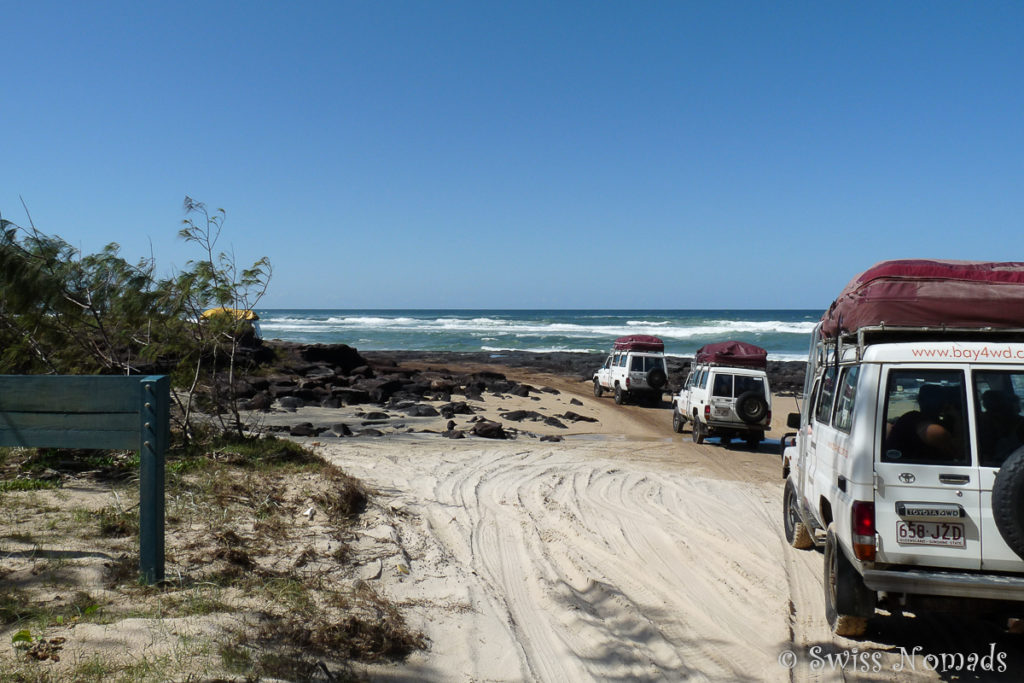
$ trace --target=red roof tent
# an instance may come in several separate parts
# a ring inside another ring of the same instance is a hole
[[[835,337],[839,332],[852,333],[863,327],[884,325],[900,327],[1003,328],[1024,328],[1024,262],[980,262],[933,260],[893,260],[879,263],[855,277],[843,290],[822,318],[822,334],[827,337]]]
[[[614,350],[628,350],[639,351],[664,352],[664,343],[660,338],[649,335],[630,335],[617,338],[614,343]]]
[[[704,345],[695,353],[695,363],[713,363],[730,366],[749,367],[763,369],[767,364],[766,358],[767,354],[766,350],[755,345],[738,341],[727,341]]]

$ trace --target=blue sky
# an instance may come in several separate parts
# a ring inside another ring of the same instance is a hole
[[[0,215],[27,225],[23,199],[37,227],[89,252],[116,241],[130,261],[153,252],[163,273],[199,255],[176,237],[185,194],[228,212],[221,245],[246,264],[267,255],[275,270],[264,308],[824,308],[854,274],[885,258],[1024,259],[1024,2],[237,2],[0,2],[5,57],[0,72]]]

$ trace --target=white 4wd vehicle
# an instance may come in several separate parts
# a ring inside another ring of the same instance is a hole
[[[790,427],[799,428],[794,445],[783,451],[785,536],[796,549],[824,545],[825,614],[834,633],[846,636],[862,635],[880,600],[888,610],[959,609],[967,604],[1002,617],[1024,616],[1024,419],[1019,412],[1024,393],[1024,263],[991,264],[925,261],[883,262],[852,280],[816,328],[810,353],[801,414],[790,415]]]
[[[693,365],[683,388],[673,399],[673,431],[681,433],[686,422],[690,421],[694,443],[703,443],[706,437],[720,437],[721,443],[726,444],[734,437],[743,438],[751,449],[756,449],[769,428],[771,416],[771,396],[765,368],[767,352],[759,347],[741,342],[723,342],[704,346],[696,353]]]
[[[667,370],[664,358],[664,344],[659,338],[646,335],[633,335],[616,339],[612,351],[601,368],[593,375],[594,393],[595,397],[601,397],[604,391],[613,391],[616,404],[622,404],[634,399],[656,405],[660,402],[667,383]]]

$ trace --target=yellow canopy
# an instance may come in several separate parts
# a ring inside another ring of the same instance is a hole
[[[206,310],[200,315],[204,319],[210,319],[218,315],[228,315],[232,316],[237,320],[255,321],[259,319],[258,315],[250,309],[237,309],[226,307],[219,307]]]

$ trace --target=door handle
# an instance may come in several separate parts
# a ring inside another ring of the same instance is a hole
[[[939,483],[960,485],[969,483],[970,477],[967,475],[939,474]]]

